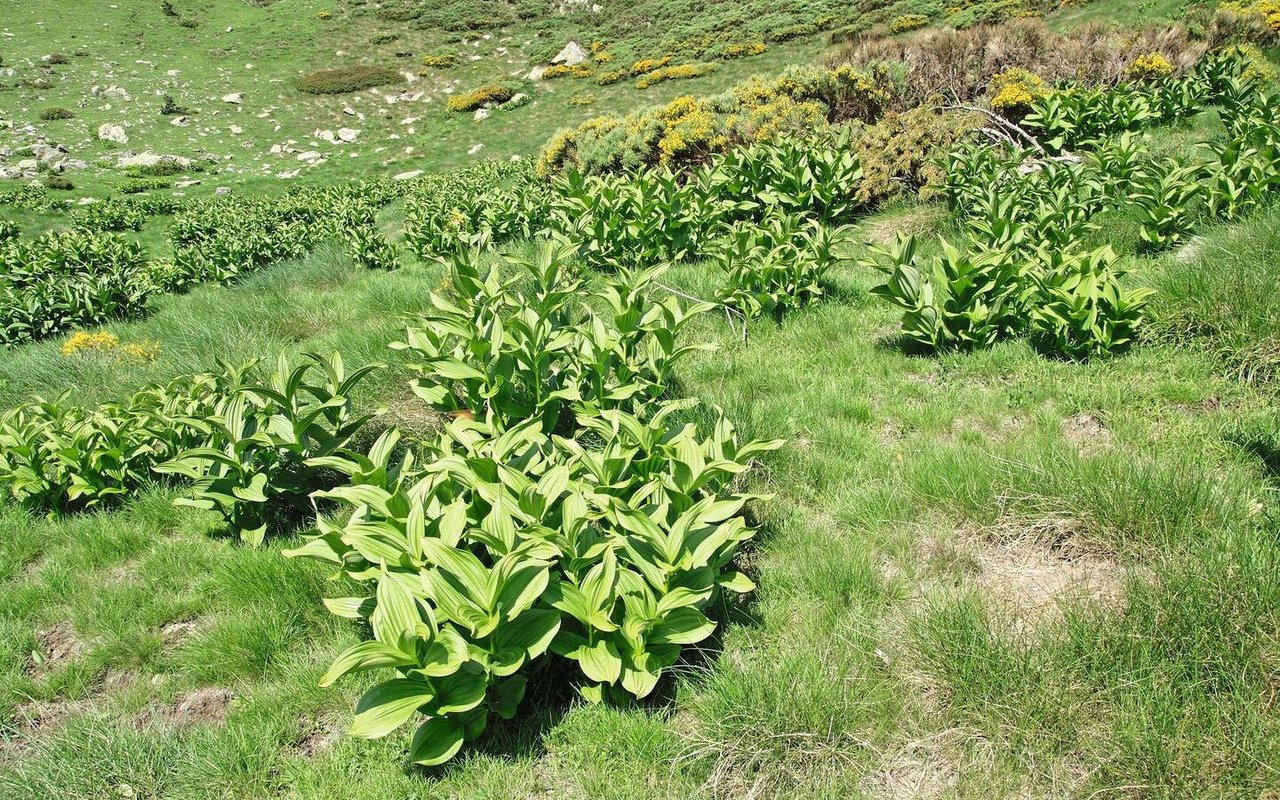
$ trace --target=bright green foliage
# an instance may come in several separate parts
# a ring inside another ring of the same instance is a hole
[[[291,369],[283,356],[267,384],[245,383],[217,403],[213,413],[201,420],[210,430],[205,445],[183,451],[170,461],[155,467],[156,472],[181,475],[194,480],[193,497],[176,500],[179,504],[217,510],[246,543],[260,545],[271,523],[296,518],[309,508],[308,494],[325,485],[323,459],[348,446],[369,416],[352,416],[350,392],[376,365],[365,366],[347,375],[340,355],[336,353],[327,358],[307,353],[310,362]],[[310,380],[316,367],[324,374],[321,381]]]
[[[0,417],[0,485],[8,496],[32,510],[64,512],[104,506],[124,498],[154,479],[152,467],[207,439],[208,426],[202,421],[214,412],[218,400],[234,385],[241,373],[229,370],[225,375],[202,374],[143,389],[126,402],[105,404],[93,410],[72,405],[67,394],[53,401],[38,400],[11,410]]]
[[[942,253],[923,267],[917,265],[917,245],[914,237],[900,237],[896,245],[886,248],[876,247],[866,263],[886,273],[887,282],[871,289],[873,294],[904,308],[903,332],[908,338],[935,350],[960,348],[987,347],[1016,330],[1026,276],[1009,251],[998,249],[967,253],[942,239]]]
[[[827,270],[839,260],[832,251],[842,236],[815,222],[792,215],[771,215],[760,223],[739,223],[712,249],[711,260],[725,275],[725,283],[717,294],[717,300],[749,317],[778,316],[787,310],[798,308],[822,296],[824,292],[822,281]]]
[[[411,367],[420,373],[414,392],[444,412],[466,413],[500,430],[535,418],[548,433],[571,421],[571,410],[642,406],[666,393],[675,364],[696,347],[678,344],[675,338],[691,317],[709,308],[704,305],[687,306],[672,295],[655,302],[648,296],[662,269],[616,272],[593,295],[605,309],[600,312],[584,304],[584,283],[568,269],[565,250],[544,242],[533,261],[508,260],[522,274],[504,280],[497,266],[481,267],[480,253],[454,259],[451,267],[452,297],[431,296],[432,310],[406,332],[406,341],[392,346],[411,350],[419,360]],[[521,275],[533,285],[520,287]]]
[[[0,239],[0,343],[13,344],[46,338],[74,327],[137,316],[145,311],[148,286],[144,253],[138,244],[114,236],[76,231],[47,234],[36,239]]]
[[[1036,296],[1031,310],[1031,336],[1033,343],[1045,351],[1074,359],[1108,355],[1125,349],[1131,344],[1143,318],[1143,309],[1154,290],[1144,288],[1126,289],[1120,284],[1123,273],[1116,266],[1117,257],[1109,246],[1087,253],[1071,254],[1056,250],[1043,253],[1040,267],[1034,275]]]
[[[700,191],[717,196],[735,205],[734,216],[760,219],[775,213],[800,214],[828,223],[847,221],[862,205],[857,199],[863,178],[860,162],[850,149],[850,133],[848,129],[831,139],[803,140],[788,139],[735,150],[717,159],[695,176],[694,181]]]
[[[340,655],[322,681],[325,685],[352,671],[394,667],[398,677],[376,684],[360,701],[351,734],[379,738],[424,713],[410,750],[410,760],[426,765],[442,763],[482,732],[493,714],[508,719],[515,715],[526,687],[521,668],[550,650],[579,664],[587,698],[649,695],[684,646],[706,639],[716,626],[703,612],[721,590],[750,591],[752,582],[729,568],[738,546],[753,535],[740,513],[747,496],[725,493],[727,483],[778,442],[739,444],[730,425],[722,419],[708,438],[672,419],[685,403],[663,405],[647,422],[616,409],[580,417],[581,438],[548,437],[535,419],[499,434],[484,424],[460,418],[448,425],[420,468],[412,451],[393,462],[398,432],[385,433],[368,454],[325,459],[327,464],[351,476],[352,483],[318,495],[350,504],[354,512],[344,524],[321,520],[319,535],[290,554],[330,561],[368,588],[369,595],[327,601],[336,615],[368,620],[374,636]]]
[[[630,178],[599,177],[570,173],[557,179],[549,224],[552,234],[576,248],[577,257],[587,266],[606,271],[628,268],[643,268],[695,257],[702,253],[730,209],[715,194],[692,184],[683,184],[675,173],[665,170],[645,170]]]
[[[467,251],[479,236],[496,245],[515,239],[532,237],[544,225],[548,212],[549,192],[545,183],[537,179],[527,162],[488,162],[482,165],[422,180],[405,198],[405,235],[411,249],[423,260],[431,260]]]
[[[15,222],[11,220],[0,220],[0,242],[2,242],[18,238],[21,232],[20,226]]]
[[[91,233],[108,233],[140,230],[148,217],[137,203],[129,199],[118,199],[109,197],[92,204],[72,214],[71,219],[73,226],[80,230]]]
[[[1180,166],[1173,160],[1153,165],[1153,178],[1138,188],[1132,195],[1132,200],[1142,211],[1142,227],[1140,235],[1143,246],[1150,250],[1162,249],[1178,243],[1190,229],[1196,217],[1195,202],[1201,198],[1205,188],[1199,180],[1199,170],[1195,167]]]

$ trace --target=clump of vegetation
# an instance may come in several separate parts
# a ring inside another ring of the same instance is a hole
[[[879,70],[859,70],[844,66],[833,70],[812,67],[793,68],[774,79],[754,78],[735,87],[729,94],[709,98],[681,97],[661,108],[634,112],[624,117],[610,116],[591,119],[576,129],[559,132],[542,151],[538,169],[546,175],[570,168],[592,173],[613,172],[649,166],[668,166],[674,169],[703,163],[712,155],[744,143],[770,140],[791,133],[804,135],[816,125],[849,121],[875,122],[882,116],[893,93],[886,73]]]
[[[304,92],[314,94],[342,94],[402,82],[404,77],[397,71],[387,67],[362,64],[354,64],[335,68],[316,71],[303,76],[297,82],[297,88]]]
[[[184,17],[178,20],[178,25],[185,28],[192,29],[198,28],[200,24],[198,19],[191,17]]]
[[[164,93],[162,97],[162,102],[160,110],[161,116],[172,116],[190,114],[189,109],[184,106],[179,105],[170,93]]]
[[[550,80],[563,77],[579,77],[583,78],[590,77],[594,74],[593,68],[587,64],[583,64],[572,66],[562,64],[549,66],[543,72],[541,77],[545,80]]]
[[[64,53],[56,52],[48,55],[44,60],[51,65],[64,65],[70,62],[68,58]]]
[[[42,110],[39,115],[39,118],[44,121],[50,121],[71,119],[76,116],[71,110],[63,107],[51,107]]]
[[[470,92],[450,95],[447,105],[449,111],[456,112],[464,112],[473,111],[482,107],[489,107],[499,105],[508,101],[517,93],[512,87],[501,84],[490,84],[476,89]]]
[[[659,68],[640,76],[636,83],[636,88],[645,89],[655,84],[671,80],[696,78],[709,73],[716,69],[714,64],[709,63],[705,64],[693,64],[677,65]]]
[[[1014,67],[994,76],[991,80],[989,105],[993,111],[1015,122],[1020,120],[1030,112],[1033,103],[1044,91],[1044,81],[1036,74],[1022,68]]]
[[[423,56],[422,63],[425,67],[443,69],[451,68],[457,65],[457,58],[456,54],[450,53],[441,53],[439,54],[430,54]]]
[[[74,190],[75,186],[71,180],[63,175],[49,174],[44,177],[42,181],[43,185],[50,189],[64,191],[69,191]]]
[[[1161,53],[1149,53],[1135,57],[1125,72],[1130,81],[1148,81],[1161,80],[1172,76],[1174,72],[1174,66]]]
[[[894,107],[902,111],[933,101],[938,95],[969,103],[987,95],[993,78],[1015,67],[1039,75],[1047,85],[1068,81],[1083,87],[1109,87],[1128,80],[1129,66],[1139,57],[1159,54],[1173,66],[1173,76],[1186,74],[1205,51],[1205,43],[1194,40],[1182,26],[1121,31],[1092,25],[1062,34],[1051,31],[1040,19],[1020,19],[1001,25],[984,25],[966,30],[930,30],[908,37],[872,36],[844,44],[823,60],[828,65],[848,64],[865,69],[878,65],[887,66],[894,76]]]
[[[747,43],[736,43],[728,45],[725,49],[725,56],[729,58],[737,58],[748,57],[761,54],[768,50],[768,46],[763,42],[751,42]]]
[[[925,27],[929,23],[929,18],[923,14],[906,14],[897,17],[892,20],[889,25],[889,29],[891,33],[896,34],[910,31]]]
[[[171,183],[161,178],[138,178],[129,180],[121,184],[120,191],[124,194],[137,194],[150,191],[163,190],[171,188]]]

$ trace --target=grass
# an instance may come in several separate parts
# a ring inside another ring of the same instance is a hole
[[[766,532],[746,561],[761,587],[750,606],[727,613],[730,624],[714,647],[684,664],[662,702],[628,710],[576,705],[546,681],[532,691],[527,715],[490,733],[455,765],[429,772],[404,769],[399,738],[370,743],[340,737],[362,683],[314,687],[329,659],[361,634],[324,611],[318,599],[343,593],[316,566],[280,557],[292,537],[251,552],[220,533],[210,516],[173,508],[165,491],[147,492],[119,511],[46,522],[9,508],[0,515],[0,669],[8,742],[0,756],[0,796],[165,797],[764,797],[1009,796],[1020,794],[1156,796],[1260,793],[1274,783],[1280,736],[1269,704],[1280,662],[1280,547],[1277,543],[1275,401],[1269,387],[1238,381],[1210,349],[1158,335],[1126,357],[1087,366],[1046,360],[1018,341],[985,352],[922,359],[894,346],[892,310],[867,297],[876,276],[848,264],[832,274],[831,299],[775,323],[754,324],[745,346],[718,319],[703,319],[694,335],[720,348],[686,365],[684,389],[724,408],[748,435],[786,436],[792,444],[769,461],[756,489],[775,495],[757,508]],[[51,341],[0,356],[5,401],[72,388],[90,402],[153,379],[278,350],[341,349],[350,365],[391,356],[385,347],[439,279],[438,268],[413,265],[393,274],[358,271],[339,250],[323,248],[297,263],[278,264],[232,288],[209,288],[169,299],[147,320],[110,327],[122,339],[161,342],[156,363],[131,369],[64,359]],[[1241,295],[1270,272],[1273,209],[1207,234],[1206,242],[1247,242],[1217,279],[1186,283],[1191,267],[1174,253],[1136,262],[1138,275],[1165,287],[1157,321],[1235,319],[1240,338],[1266,330],[1268,307]],[[362,402],[405,404],[402,372],[392,362]],[[669,276],[680,291],[709,296],[716,276],[692,263]],[[191,720],[191,693],[212,687],[235,699]],[[906,206],[865,221],[867,232],[930,216]],[[32,652],[48,651],[50,633],[73,636],[75,652],[35,665]]]
[[[68,147],[72,156],[89,162],[90,170],[69,173],[76,185],[72,198],[118,192],[126,177],[111,166],[125,151],[147,151],[209,159],[211,166],[185,194],[205,196],[221,185],[247,191],[280,190],[292,181],[323,183],[419,169],[443,169],[487,158],[533,157],[558,127],[574,126],[592,117],[666,102],[679,95],[717,93],[753,74],[777,71],[782,65],[810,59],[822,49],[825,37],[812,35],[774,46],[763,55],[724,62],[711,75],[638,90],[632,80],[599,87],[594,80],[570,78],[528,85],[535,98],[529,105],[479,121],[446,111],[449,95],[525,75],[565,45],[542,37],[579,35],[575,28],[545,29],[562,20],[519,20],[506,27],[465,37],[345,10],[345,4],[319,0],[298,0],[264,5],[193,0],[175,3],[179,17],[165,16],[156,0],[121,0],[108,8],[75,11],[60,25],[48,4],[35,3],[8,10],[4,18],[4,65],[17,71],[13,78],[0,78],[1,118]],[[334,68],[391,70],[400,75],[396,84],[348,94],[313,95],[296,88],[303,75]],[[270,154],[271,146],[292,141],[299,152],[314,149],[330,157],[316,168],[306,168],[290,153]],[[165,92],[189,111],[190,125],[177,128],[160,112]],[[461,54],[457,67],[447,69],[423,68],[421,56],[443,50]],[[356,143],[333,146],[315,137],[317,130],[360,129]],[[130,141],[124,146],[96,140],[102,124],[125,124]],[[42,121],[38,114],[53,105],[75,110],[75,119]],[[0,129],[0,145],[22,146],[35,139]],[[129,93],[129,101],[92,96],[114,84]],[[67,64],[48,65],[41,58],[53,51],[67,53]],[[599,98],[593,106],[576,105],[571,101],[588,91]],[[244,92],[241,105],[222,102],[223,95]],[[701,5],[679,11],[696,19]],[[401,101],[395,96],[407,91],[422,97]],[[178,24],[180,19],[198,20],[194,29]],[[333,19],[320,19],[320,11],[333,11]],[[23,87],[38,79],[45,88]]]
[[[1137,281],[1159,288],[1147,334],[1129,355],[1083,365],[1045,359],[1020,340],[984,352],[917,357],[899,346],[896,312],[868,295],[878,276],[848,260],[832,272],[825,300],[776,322],[753,323],[745,343],[714,314],[697,321],[690,338],[718,345],[682,364],[681,390],[724,409],[746,436],[789,440],[754,474],[761,534],[740,565],[760,586],[745,605],[722,608],[718,637],[682,662],[654,700],[627,709],[587,705],[569,698],[553,674],[535,674],[519,721],[498,724],[450,766],[424,771],[403,763],[408,734],[370,743],[342,736],[368,677],[316,687],[331,659],[365,632],[327,613],[319,600],[349,592],[316,563],[282,557],[303,531],[248,550],[220,528],[214,515],[173,506],[173,493],[153,486],[116,510],[49,520],[0,504],[0,798],[529,798],[1268,797],[1280,780],[1280,502],[1280,412],[1276,384],[1278,209],[1273,204],[1232,225],[1203,225],[1188,249],[1139,258],[1134,214],[1108,214],[1094,242],[1114,244]],[[0,407],[66,391],[85,404],[227,361],[339,349],[348,365],[387,362],[357,399],[402,426],[429,428],[435,420],[407,390],[408,373],[387,346],[442,279],[439,266],[411,263],[393,273],[359,270],[336,242],[234,284],[161,297],[147,319],[105,327],[122,341],[159,343],[150,363],[60,354],[57,339],[0,352]],[[6,18],[19,54],[56,49],[70,54],[54,96],[78,94],[91,66],[74,37],[145,53],[169,43],[210,96],[240,88],[245,73],[282,84],[274,118],[226,109],[261,138],[268,125],[341,125],[341,98],[302,98],[282,83],[329,58],[300,41],[359,44],[393,26],[364,18],[318,19],[327,4],[290,0],[260,9],[240,4],[178,3],[180,16],[201,21],[184,29],[147,4],[124,3],[92,24],[41,31],[29,8]],[[399,124],[373,117],[361,141],[418,147],[410,165],[453,163],[483,136],[488,156],[530,151],[552,127],[691,91],[706,93],[812,53],[813,39],[793,42],[679,85],[599,87],[567,77],[543,86],[533,105],[477,123],[436,106],[414,140],[380,140]],[[856,232],[876,236],[907,226],[926,237],[952,225],[938,207],[904,204],[860,221]],[[711,297],[718,276],[704,264],[678,264],[664,280],[683,293]],[[374,152],[332,160],[310,180],[330,180],[402,162]],[[1210,114],[1159,135],[1160,152],[1183,153],[1218,125]],[[202,190],[235,179],[238,193],[279,189],[276,179],[230,172],[205,176]],[[360,50],[378,61],[435,39],[406,29],[400,39]],[[1053,17],[1064,26],[1134,5],[1100,1]],[[462,61],[453,76],[468,88],[494,77],[494,63]],[[61,224],[60,216],[22,214],[24,237]],[[162,255],[165,218],[132,235]],[[139,140],[159,148],[187,146],[167,125]],[[87,191],[107,191],[123,178],[108,172],[85,175]],[[589,110],[568,107],[585,87],[599,98]],[[390,206],[379,221],[393,235],[402,209]],[[93,124],[106,113],[91,108],[64,124]],[[1173,3],[1139,8],[1145,20]],[[227,24],[245,35],[222,39]]]

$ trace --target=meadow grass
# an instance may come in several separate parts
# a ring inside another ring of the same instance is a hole
[[[720,610],[728,625],[714,643],[686,659],[658,701],[623,710],[575,703],[550,676],[534,675],[527,715],[497,727],[452,765],[428,772],[403,766],[401,736],[370,743],[341,737],[365,680],[320,690],[314,683],[332,657],[363,634],[325,611],[319,599],[344,594],[318,566],[281,557],[296,535],[250,551],[222,533],[212,515],[171,507],[172,493],[156,487],[117,510],[43,521],[11,507],[0,513],[0,675],[4,676],[0,796],[196,797],[940,797],[1228,794],[1255,796],[1274,783],[1280,736],[1269,702],[1280,657],[1280,547],[1277,543],[1275,400],[1267,384],[1239,381],[1214,348],[1158,334],[1124,357],[1082,365],[1045,359],[1017,340],[980,353],[919,357],[897,346],[894,312],[866,294],[878,277],[850,260],[830,274],[828,299],[775,322],[753,323],[745,343],[716,316],[699,320],[691,337],[719,345],[681,370],[682,389],[726,410],[747,436],[785,436],[790,444],[765,463],[753,489],[774,495],[755,507],[764,532],[742,561],[761,588],[746,606]],[[225,359],[340,348],[349,364],[389,361],[361,401],[409,414],[405,374],[385,347],[440,279],[439,267],[412,264],[395,273],[360,272],[338,248],[323,247],[303,259],[273,266],[231,288],[206,287],[163,301],[151,318],[109,327],[124,341],[151,339],[162,345],[155,363],[131,367],[66,359],[50,341],[0,355],[5,403],[71,388],[86,403]],[[1273,209],[1205,234],[1206,242],[1245,241],[1217,278],[1188,284],[1189,262],[1177,253],[1139,259],[1122,243],[1137,277],[1163,287],[1152,333],[1162,334],[1178,319],[1233,320],[1216,338],[1266,333],[1266,310],[1249,295],[1271,270]],[[929,207],[903,206],[864,221],[858,232],[877,235],[909,219],[949,223]],[[680,292],[709,297],[718,278],[705,264],[686,264],[666,279]]]

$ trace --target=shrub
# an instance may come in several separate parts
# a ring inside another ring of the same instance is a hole
[[[546,68],[542,74],[543,79],[549,80],[564,77],[591,77],[594,73],[593,68],[586,64],[575,65],[577,66],[561,65],[553,65]]]
[[[751,42],[749,43],[739,43],[731,44],[726,47],[724,52],[726,57],[731,58],[735,58],[748,57],[761,54],[767,51],[768,47],[764,42]]]
[[[714,70],[715,64],[702,64],[700,65],[677,65],[656,69],[641,76],[636,83],[637,89],[645,89],[652,85],[670,80],[695,78],[706,74]]]
[[[1132,81],[1149,81],[1158,80],[1170,77],[1174,71],[1174,66],[1160,53],[1150,53],[1137,56],[1130,63],[1126,71],[1126,76]]]
[[[168,93],[162,94],[162,104],[160,110],[161,116],[167,116],[182,115],[191,113],[186,107],[178,105],[174,98]]]
[[[186,17],[179,20],[178,23],[181,27],[192,29],[199,27],[199,22],[196,18]]]
[[[791,68],[772,80],[757,77],[735,87],[729,95],[711,98],[680,97],[661,108],[634,112],[624,117],[608,116],[590,120],[575,129],[558,132],[543,150],[538,163],[542,175],[573,167],[593,174],[663,165],[678,169],[703,163],[713,154],[724,152],[739,143],[768,140],[781,135],[806,133],[822,123],[855,120],[873,122],[881,116],[891,96],[883,70],[864,71],[845,66],[831,70],[812,67]]]
[[[450,95],[447,104],[448,110],[454,112],[469,112],[485,106],[494,106],[510,100],[516,93],[511,87],[500,84],[490,84],[469,92]]]
[[[630,69],[631,74],[644,74],[669,65],[672,60],[672,55],[665,55],[660,58],[651,58],[639,60],[633,63]]]
[[[1028,114],[1037,96],[1044,92],[1044,81],[1038,75],[1021,68],[1015,67],[993,76],[990,87],[990,106],[993,111],[1016,122]]]
[[[423,56],[422,61],[423,65],[427,67],[441,69],[447,69],[456,66],[457,62],[457,58],[456,54],[450,53],[441,53],[439,54],[430,54]]]
[[[74,183],[68,178],[64,176],[51,174],[45,176],[42,182],[47,188],[56,190],[67,191],[73,190],[75,187]]]
[[[976,114],[939,112],[927,105],[906,112],[889,114],[879,123],[857,129],[851,146],[860,158],[864,173],[858,196],[863,203],[874,204],[903,192],[917,192],[928,198],[946,183],[946,172],[939,162],[941,158],[965,141],[970,140],[986,120]]]
[[[46,56],[45,62],[51,65],[66,65],[69,61],[68,57],[64,54],[55,52]]]
[[[929,18],[922,14],[905,14],[895,18],[890,22],[889,29],[891,33],[896,34],[914,30],[924,27],[928,24]]]
[[[138,178],[125,181],[121,186],[120,191],[124,194],[137,194],[150,191],[170,189],[171,183],[161,178]]]
[[[76,117],[73,111],[63,107],[52,107],[41,110],[39,118],[44,121],[64,120]]]
[[[359,64],[355,64],[336,68],[317,71],[303,76],[297,82],[298,89],[304,92],[314,94],[341,94],[401,82],[404,77],[397,71],[387,67]]]

